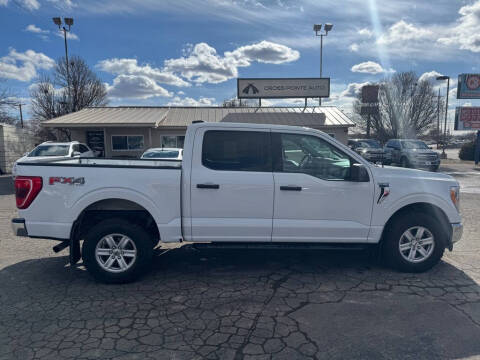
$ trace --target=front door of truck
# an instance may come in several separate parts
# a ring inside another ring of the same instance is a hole
[[[273,209],[273,181],[270,136],[269,129],[257,129],[253,131],[231,127],[214,129],[210,128],[199,129],[196,133],[192,157],[192,164],[190,184],[191,203],[191,225],[193,241],[254,241],[258,242],[271,241]]]
[[[275,191],[272,241],[325,242],[367,242],[370,227],[373,197],[373,182],[371,178],[369,182],[356,182],[350,181],[350,167],[354,160],[348,155],[334,145],[322,138],[305,133],[284,133],[272,131],[274,174]]]

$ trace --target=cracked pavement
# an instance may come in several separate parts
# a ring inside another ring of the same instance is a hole
[[[385,359],[480,358],[480,194],[463,194],[461,203],[465,226],[464,236],[451,253],[447,251],[441,263],[429,272],[421,274],[402,274],[379,265],[365,252],[345,252],[266,250],[196,250],[186,246],[158,253],[151,272],[138,282],[124,285],[107,285],[95,283],[81,264],[72,268],[67,265],[67,253],[53,254],[51,248],[56,242],[39,239],[16,238],[11,234],[10,219],[15,215],[13,195],[0,195],[0,290],[0,359],[301,359],[305,358],[328,359],[354,358]]]

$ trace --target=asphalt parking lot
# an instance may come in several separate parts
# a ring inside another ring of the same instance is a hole
[[[55,242],[39,239],[16,238],[11,234],[10,219],[15,215],[14,200],[6,180],[0,180],[0,359],[231,359],[341,359],[348,358],[389,359],[480,358],[480,171],[474,170],[472,164],[447,163],[441,168],[456,177],[464,187],[461,204],[465,227],[464,236],[451,253],[447,251],[441,263],[429,272],[422,274],[401,274],[381,266],[363,252],[216,250],[194,250],[187,246],[158,253],[152,272],[139,282],[125,285],[106,285],[95,283],[82,266],[68,267],[66,252],[54,255],[51,249]]]

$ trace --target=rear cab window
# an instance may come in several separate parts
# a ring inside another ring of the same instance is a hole
[[[251,131],[219,130],[209,130],[204,133],[202,149],[202,165],[212,170],[237,171],[272,172],[272,162],[270,138],[270,132]]]

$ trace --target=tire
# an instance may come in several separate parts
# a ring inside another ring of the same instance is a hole
[[[141,227],[118,218],[111,218],[103,221],[94,226],[88,233],[85,238],[82,249],[83,262],[90,273],[97,281],[105,283],[124,283],[131,282],[137,279],[149,269],[152,259],[153,254],[152,241],[146,231]]]
[[[409,168],[410,166],[408,159],[406,157],[402,157],[400,161],[400,163],[401,167],[405,168]]]
[[[430,169],[430,171],[435,172],[437,172],[439,168],[439,166],[432,166]]]
[[[428,214],[416,212],[405,213],[396,219],[394,221],[385,232],[382,246],[383,258],[386,264],[402,272],[406,272],[417,273],[426,271],[430,269],[438,263],[442,257],[447,243],[447,234],[443,229],[440,222],[434,217]],[[412,244],[418,241],[416,237],[418,229],[424,228],[421,243],[412,251]],[[410,242],[405,234],[409,230],[415,241]],[[413,258],[409,261],[410,253],[413,252]],[[400,250],[400,245],[403,245],[403,251]],[[424,253],[420,252],[420,247],[422,248]],[[427,244],[431,241],[431,245]],[[424,256],[425,252],[428,256]]]

